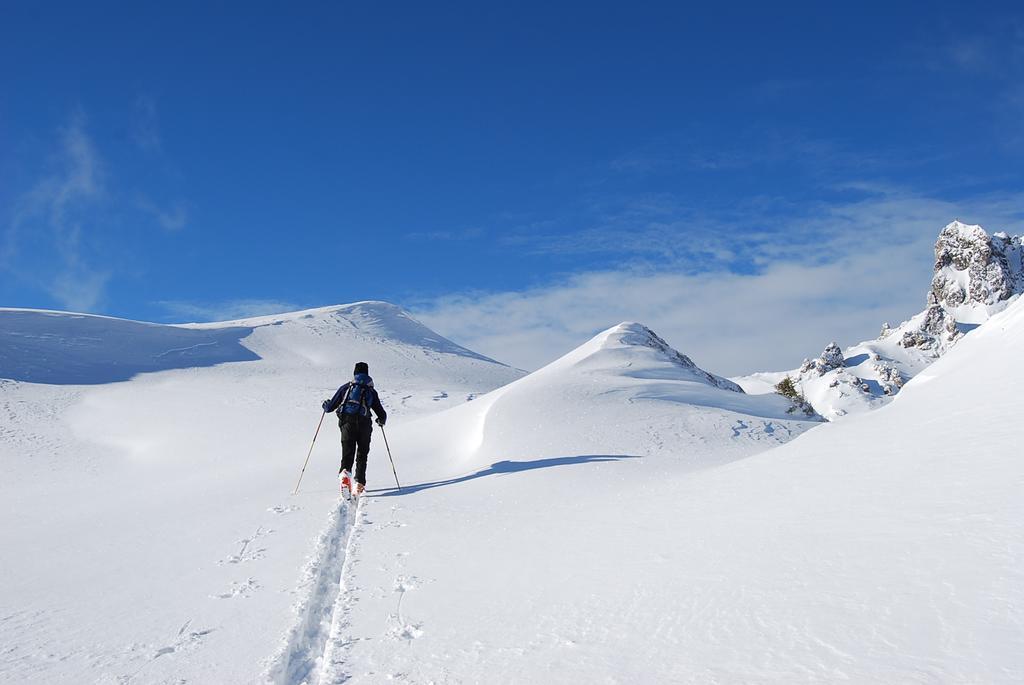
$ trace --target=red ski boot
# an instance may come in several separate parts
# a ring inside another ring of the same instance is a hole
[[[342,471],[339,475],[341,494],[347,499],[352,499],[352,485],[351,476],[348,471]]]

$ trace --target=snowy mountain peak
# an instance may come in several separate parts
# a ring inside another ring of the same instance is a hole
[[[743,393],[739,385],[719,376],[704,371],[689,358],[671,347],[666,341],[645,325],[634,322],[623,322],[600,333],[591,340],[552,364],[548,368],[570,365],[592,371],[612,372],[636,378],[697,381],[720,389]]]
[[[462,369],[463,363],[489,377],[493,375],[505,382],[520,377],[522,373],[452,342],[425,326],[397,305],[379,301],[367,301],[223,322],[169,325],[66,312],[0,308],[0,379],[49,384],[101,384],[127,380],[138,374],[189,368],[203,368],[231,362],[271,360],[274,365],[286,365],[303,369],[310,367],[348,372],[356,357],[367,360],[392,358],[429,357],[432,364],[447,355],[457,358],[449,361]],[[488,381],[483,387],[501,385]]]
[[[246,318],[233,321],[196,324],[185,324],[186,327],[199,329],[222,328],[226,326],[240,326],[256,328],[286,324],[296,324],[318,329],[329,327],[348,335],[354,335],[370,342],[376,340],[402,344],[437,352],[469,357],[492,363],[500,363],[461,346],[443,337],[414,318],[408,311],[397,305],[385,301],[369,300],[284,313]]]
[[[440,335],[417,320],[408,312],[399,306],[383,301],[364,301],[331,308],[333,318],[358,331],[365,335],[378,337],[383,340],[396,341],[412,346],[437,352],[474,358],[485,362],[500,363],[463,347]]]

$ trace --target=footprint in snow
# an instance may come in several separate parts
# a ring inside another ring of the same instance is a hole
[[[380,524],[379,528],[398,528],[405,527],[409,524],[402,522],[392,520]],[[367,523],[371,523],[368,520]]]
[[[217,562],[218,565],[231,564],[236,564],[258,560],[264,557],[267,548],[254,548],[253,543],[262,538],[274,532],[273,529],[265,528],[261,526],[257,528],[254,534],[239,541],[240,548],[238,552],[223,559]]]
[[[409,641],[423,637],[426,632],[422,629],[423,623],[415,624],[400,624],[393,627],[388,634],[389,638],[397,640],[407,640]]]
[[[416,589],[420,584],[420,580],[414,576],[398,576],[394,582],[394,592],[404,593]]]
[[[294,505],[289,505],[285,506],[281,505],[277,505],[267,509],[267,511],[280,515],[283,515],[297,511],[301,510],[301,507]]]
[[[146,657],[141,665],[132,673],[119,676],[117,682],[121,684],[131,683],[138,675],[154,661],[163,656],[180,652],[192,651],[200,647],[204,637],[217,630],[213,628],[198,630],[189,630],[193,619],[189,619],[179,628],[172,644],[155,649]],[[140,643],[132,643],[124,653],[131,655],[146,649],[148,647]],[[177,683],[185,683],[185,680],[178,680]]]
[[[222,599],[232,599],[237,597],[246,598],[261,587],[254,578],[249,578],[242,582],[233,581],[231,585],[231,589],[228,592],[216,595],[211,595],[211,598]]]

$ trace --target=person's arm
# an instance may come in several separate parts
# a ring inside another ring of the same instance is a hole
[[[387,422],[387,414],[382,405],[379,398],[379,394],[374,390],[374,398],[372,408],[377,417],[377,423],[382,426]]]
[[[341,402],[348,387],[349,383],[346,383],[338,388],[338,389],[332,398],[328,400],[325,400],[322,406],[324,413],[327,413],[335,411]]]

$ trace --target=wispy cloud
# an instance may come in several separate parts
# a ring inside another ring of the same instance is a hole
[[[758,82],[748,89],[745,93],[752,101],[758,104],[767,104],[779,102],[798,95],[805,91],[819,87],[818,83],[809,79],[787,78],[770,78]]]
[[[35,175],[24,173],[31,181],[20,188],[6,188],[14,200],[0,208],[0,272],[38,293],[44,293],[58,306],[77,311],[99,311],[107,301],[110,286],[118,274],[140,270],[128,245],[133,242],[120,239],[129,231],[157,228],[170,233],[183,231],[189,223],[191,206],[184,200],[163,204],[153,201],[149,195],[131,189],[131,183],[117,177],[102,154],[96,138],[91,134],[84,113],[79,111],[70,116],[68,122],[57,130],[50,146],[18,161],[25,169],[41,166]],[[140,131],[149,131],[147,144],[154,151],[159,142],[156,129],[143,127]],[[136,105],[148,112],[147,99]]]
[[[482,228],[476,227],[471,228],[424,231],[417,231],[406,233],[405,237],[410,240],[433,242],[453,242],[473,240],[483,237],[485,233]]]
[[[152,217],[163,230],[170,232],[182,231],[188,223],[189,211],[186,203],[179,201],[168,207],[162,207],[153,202],[147,196],[139,196],[137,203],[141,210]]]
[[[691,126],[670,136],[664,136],[629,150],[610,160],[607,165],[609,173],[601,182],[616,181],[622,176],[641,177],[664,175],[686,175],[731,174],[753,170],[771,169],[773,174],[783,173],[794,178],[806,176],[819,182],[829,182],[856,175],[907,169],[926,165],[944,157],[945,153],[931,149],[870,150],[860,146],[854,147],[841,141],[813,135],[804,130],[773,124],[766,120],[727,130],[719,130],[712,126]],[[745,91],[740,97],[752,97]]]
[[[151,95],[139,95],[133,105],[130,126],[130,135],[133,142],[143,151],[149,153],[158,153],[162,151],[162,143],[158,113],[156,101]]]
[[[704,235],[700,253],[724,256],[691,271],[674,262],[593,270],[518,292],[466,292],[419,303],[412,308],[422,320],[467,347],[514,365],[532,370],[560,356],[598,331],[624,320],[638,320],[652,327],[708,370],[728,374],[795,367],[804,356],[813,356],[834,339],[845,345],[875,336],[883,321],[900,322],[923,308],[931,273],[934,240],[943,225],[956,217],[985,223],[990,230],[1021,231],[1024,196],[982,197],[958,204],[894,190],[884,193],[876,191],[856,201],[816,206],[815,211],[765,232],[745,231],[721,219],[712,233]],[[756,262],[757,270],[742,272],[730,267],[730,256],[741,262]]]
[[[988,72],[998,65],[994,51],[990,43],[978,36],[972,37],[958,37],[951,40],[946,47],[945,55],[951,64],[962,71],[977,73]]]
[[[155,303],[166,311],[169,319],[178,322],[200,322],[227,321],[301,310],[302,306],[285,301],[269,299],[236,299],[214,302],[162,301]]]
[[[939,227],[955,216],[973,217],[1011,229],[1019,226],[1024,192],[977,195],[962,201],[944,200],[918,194],[905,188],[875,181],[846,181],[823,189],[837,199],[800,202],[777,196],[751,196],[722,208],[697,207],[677,202],[672,196],[645,195],[619,198],[593,204],[559,220],[525,224],[506,231],[500,241],[524,251],[562,255],[605,255],[608,263],[637,262],[684,272],[726,270],[742,267],[755,269],[783,260],[835,261],[859,245],[879,245],[920,240],[933,241]]]
[[[110,276],[105,270],[94,267],[87,253],[84,236],[90,228],[88,217],[105,195],[105,172],[95,145],[85,129],[84,115],[76,114],[68,125],[59,131],[59,144],[49,172],[17,200],[12,214],[5,228],[0,264],[6,271],[35,282],[65,307],[78,310],[94,309],[102,299]],[[24,255],[37,250],[49,251],[56,258],[43,269],[35,268],[35,255]]]
[[[945,78],[944,91],[955,105],[971,112],[982,138],[984,133],[990,134],[997,146],[1018,154],[1024,142],[1024,100],[1021,96],[1024,79],[1024,18],[1019,11],[988,16],[981,25],[969,27],[955,25],[929,31],[927,36],[910,44],[907,64],[939,74]]]

